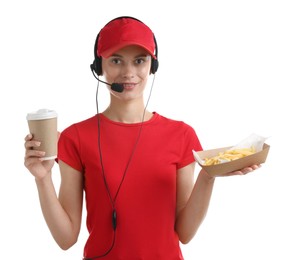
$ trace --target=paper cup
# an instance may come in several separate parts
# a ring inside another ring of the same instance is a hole
[[[55,111],[47,109],[41,109],[35,112],[28,113],[26,119],[27,119],[30,132],[33,136],[33,139],[41,142],[40,146],[33,149],[41,151],[45,151],[45,157],[41,158],[44,160],[49,160],[57,158],[57,144],[58,140],[57,123],[57,114]]]

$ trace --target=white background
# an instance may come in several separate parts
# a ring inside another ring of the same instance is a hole
[[[287,246],[288,235],[287,217],[288,180],[287,163],[287,129],[288,45],[288,9],[285,1],[276,0],[162,1],[91,1],[67,1],[12,0],[0,2],[1,41],[0,56],[1,155],[1,174],[0,191],[1,213],[0,229],[1,243],[0,258],[9,257],[13,259],[80,259],[87,234],[84,221],[78,243],[67,251],[61,251],[53,240],[42,217],[35,184],[33,178],[23,165],[24,149],[24,138],[28,131],[25,114],[40,108],[54,108],[59,114],[59,131],[73,123],[95,114],[95,96],[96,82],[91,73],[89,66],[93,59],[94,42],[98,32],[107,22],[116,17],[126,15],[137,17],[151,27],[155,34],[158,43],[160,67],[157,73],[149,109],[171,118],[183,120],[195,128],[204,148],[209,149],[232,145],[253,133],[269,137],[267,142],[271,147],[267,162],[258,170],[246,176],[221,178],[216,180],[210,207],[206,218],[195,237],[188,245],[182,246],[185,259],[205,260],[214,258],[223,260],[288,259]],[[106,87],[102,86],[100,93],[100,110],[106,106],[108,96]],[[59,186],[59,172],[55,166],[53,176]]]

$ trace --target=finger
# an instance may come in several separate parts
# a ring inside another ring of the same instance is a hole
[[[261,168],[259,167],[261,167],[260,163],[259,165],[254,165],[250,167],[254,170]]]
[[[231,176],[240,175],[244,175],[253,170],[249,167],[245,167],[247,168],[244,168],[240,170],[234,171],[226,174],[226,176]]]
[[[248,173],[256,170],[262,166],[260,165],[252,165],[252,166],[244,168],[245,169],[242,169],[243,174],[247,174]]]
[[[34,136],[30,133],[27,135],[26,136],[24,140],[27,141],[31,140],[33,137]]]
[[[239,175],[243,175],[245,174],[241,171],[243,170],[236,170],[238,171],[234,171],[226,174],[225,176],[232,176]]]
[[[43,151],[31,150],[27,150],[25,154],[24,161],[27,161],[31,159],[31,158],[34,159],[36,158],[38,160],[44,157],[45,156],[45,152]]]
[[[26,149],[31,149],[39,147],[41,144],[42,143],[36,140],[29,140],[31,141],[26,141],[24,144],[25,149],[28,150]]]
[[[258,167],[257,165],[252,165],[254,166],[247,167],[241,170],[244,175],[253,171],[259,168]]]

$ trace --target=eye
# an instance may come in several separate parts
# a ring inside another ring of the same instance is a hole
[[[137,58],[135,61],[136,64],[140,64],[144,63],[144,59],[142,58]]]
[[[145,57],[140,57],[135,60],[135,64],[137,64],[137,65],[145,63],[147,60],[148,62],[148,56],[143,56]]]
[[[114,64],[120,64],[121,62],[122,61],[118,58],[115,57],[111,59],[111,62]]]

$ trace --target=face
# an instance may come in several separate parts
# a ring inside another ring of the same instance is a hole
[[[143,96],[143,92],[145,88],[147,81],[149,77],[151,65],[151,57],[146,50],[138,46],[128,46],[119,50],[106,59],[102,57],[102,63],[103,75],[108,83],[120,83],[124,85],[124,90],[121,94],[110,90],[114,96],[119,96],[123,97],[132,98]]]

